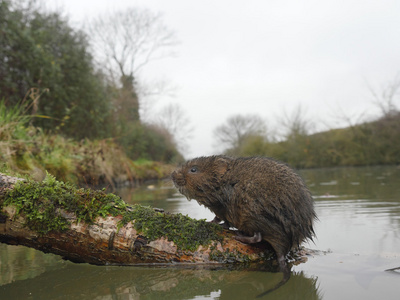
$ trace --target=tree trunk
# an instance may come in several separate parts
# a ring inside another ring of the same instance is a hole
[[[98,216],[92,211],[94,218],[91,220],[79,215],[83,209],[74,211],[66,206],[57,206],[52,215],[58,217],[57,222],[65,222],[66,226],[59,229],[44,229],[34,222],[34,216],[41,220],[40,213],[45,211],[52,197],[39,191],[46,190],[49,185],[53,187],[61,183],[50,180],[37,183],[3,175],[0,172],[0,242],[13,245],[23,245],[43,251],[60,255],[64,258],[76,262],[83,262],[98,265],[184,264],[197,264],[210,265],[232,263],[254,263],[273,262],[273,252],[267,243],[259,243],[255,245],[246,245],[234,239],[234,232],[220,229],[217,225],[208,223],[203,220],[194,220],[182,215],[172,215],[156,209],[126,206],[123,201],[119,202],[114,198],[112,203],[114,207],[122,207],[120,211],[110,210],[109,214]],[[153,226],[160,232],[167,232],[172,225],[168,223],[163,225],[160,220],[178,219],[190,222],[188,226],[179,224],[180,230],[174,229],[174,236],[170,232],[163,236],[157,235],[151,232],[148,225],[152,218],[158,223]],[[90,195],[85,201],[92,199],[90,203],[99,202],[91,190],[73,188],[72,192],[68,189],[68,195],[73,194],[75,198]],[[191,243],[201,236],[208,235],[209,231],[216,233],[208,240],[202,240],[194,247]],[[144,218],[128,219],[136,209],[142,209],[145,214]],[[302,250],[295,253],[295,261],[304,261],[306,252]],[[28,211],[27,203],[32,206],[40,203],[39,208],[34,214]],[[198,226],[193,236],[187,234],[193,226]],[[58,203],[63,196],[61,194],[53,199]],[[32,196],[27,195],[30,189],[34,190]],[[103,196],[110,197],[103,192],[98,192]],[[185,245],[182,241],[189,242],[190,246]],[[100,207],[98,211],[104,211],[104,207]],[[18,191],[23,188],[25,192]]]

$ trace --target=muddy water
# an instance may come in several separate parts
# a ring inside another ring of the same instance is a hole
[[[349,168],[306,170],[301,172],[315,197],[319,220],[316,224],[317,241],[304,246],[325,251],[308,258],[308,262],[292,267],[292,276],[288,283],[262,299],[399,299],[400,269],[400,169],[393,167],[370,167],[366,168]],[[165,268],[123,267],[102,267],[66,262],[56,256],[19,246],[0,245],[0,299],[233,299],[252,299],[281,280],[281,274],[246,270],[221,270]],[[184,198],[178,195],[169,183],[133,189],[126,189],[117,191],[127,202],[159,207],[171,212],[180,212],[195,218],[213,219],[213,215],[194,201],[189,202]]]

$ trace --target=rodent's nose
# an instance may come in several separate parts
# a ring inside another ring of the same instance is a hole
[[[184,176],[183,177],[182,173],[174,171],[171,175],[172,179],[175,184],[175,185],[180,186],[184,186],[186,182]]]

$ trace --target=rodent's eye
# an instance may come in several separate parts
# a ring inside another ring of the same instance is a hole
[[[197,173],[198,169],[197,166],[193,166],[190,170],[190,173]]]

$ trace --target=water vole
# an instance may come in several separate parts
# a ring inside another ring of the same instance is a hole
[[[235,238],[246,243],[255,243],[264,240],[270,243],[276,253],[280,268],[285,273],[289,273],[285,257],[292,248],[298,246],[307,239],[312,240],[314,235],[313,222],[316,217],[313,200],[310,192],[301,178],[287,165],[265,157],[256,157],[236,158],[219,155],[192,159],[176,169],[171,175],[175,185],[181,193],[189,199],[194,199],[214,212],[216,216],[213,222],[224,221],[228,225],[237,228],[242,234]]]

